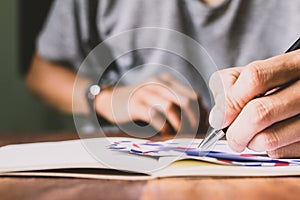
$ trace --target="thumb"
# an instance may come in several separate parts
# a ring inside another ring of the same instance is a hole
[[[237,81],[239,79],[240,75],[244,69],[244,67],[236,67],[232,68],[225,69],[218,71],[211,76],[209,84],[211,90],[214,97],[215,105],[212,109],[209,116],[209,122],[212,127],[218,129],[222,129],[226,127],[236,118],[238,114],[242,109],[239,102],[239,98],[233,97],[231,93],[236,94],[232,89],[234,85]]]
[[[248,102],[266,92],[268,88],[261,86],[263,85],[262,80],[261,65],[258,61],[252,63],[245,67],[239,68],[238,71],[234,68],[228,69],[227,73],[223,73],[219,74],[220,79],[223,80],[223,86],[221,90],[219,87],[218,93],[214,95],[215,101],[215,105],[212,109],[210,113],[209,121],[212,127],[218,129],[222,129],[229,126],[236,118]],[[231,80],[229,82],[225,80]]]

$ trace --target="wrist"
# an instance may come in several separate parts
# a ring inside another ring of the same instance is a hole
[[[111,97],[111,90],[109,85],[99,86],[101,85],[96,84],[92,84],[87,87],[86,93],[86,97],[88,102],[90,115],[97,115],[97,116],[99,123],[110,124],[109,111],[109,107],[107,105],[109,104]]]
[[[112,92],[112,88],[104,88],[106,89],[102,89],[102,90],[99,94],[95,96],[94,105],[94,109],[97,115],[101,116],[102,117],[111,122],[112,122],[112,120],[110,116],[111,110],[110,108]]]

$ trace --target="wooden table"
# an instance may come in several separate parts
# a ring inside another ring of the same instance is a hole
[[[221,199],[231,199],[229,200],[239,199],[243,200],[248,199],[262,200],[273,199],[300,199],[300,177],[253,178],[216,178],[210,177],[188,178],[169,178],[146,181],[127,181],[105,180],[78,179],[68,178],[28,178],[6,177],[0,179],[0,200],[13,199],[93,199],[173,199],[208,199],[212,200]],[[0,134],[0,146],[9,144],[33,142],[48,141],[55,141],[71,139],[75,139],[79,137],[74,133],[39,133],[31,134],[21,133],[23,134]]]

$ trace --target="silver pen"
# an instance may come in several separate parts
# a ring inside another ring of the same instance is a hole
[[[198,148],[202,151],[207,151],[211,149],[217,142],[219,140],[223,137],[224,137],[227,130],[227,128],[223,128],[225,129],[212,129],[202,141],[199,145]]]

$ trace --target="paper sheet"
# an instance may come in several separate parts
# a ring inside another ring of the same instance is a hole
[[[257,153],[249,150],[240,154],[235,153],[229,150],[229,152],[225,141],[221,141],[218,143],[213,151],[204,152],[199,150],[197,147],[201,141],[197,140],[191,143],[187,146],[186,144],[179,142],[182,140],[173,140],[161,142],[154,142],[148,141],[140,143],[135,142],[128,140],[119,140],[115,141],[107,148],[111,150],[126,152],[139,155],[146,156],[165,157],[176,156],[180,156],[184,153],[187,157],[191,158],[196,157],[202,157],[211,158],[209,162],[213,162],[226,164],[242,166],[260,166],[283,166],[300,165],[300,159],[273,159],[266,156],[260,155],[256,155]]]

